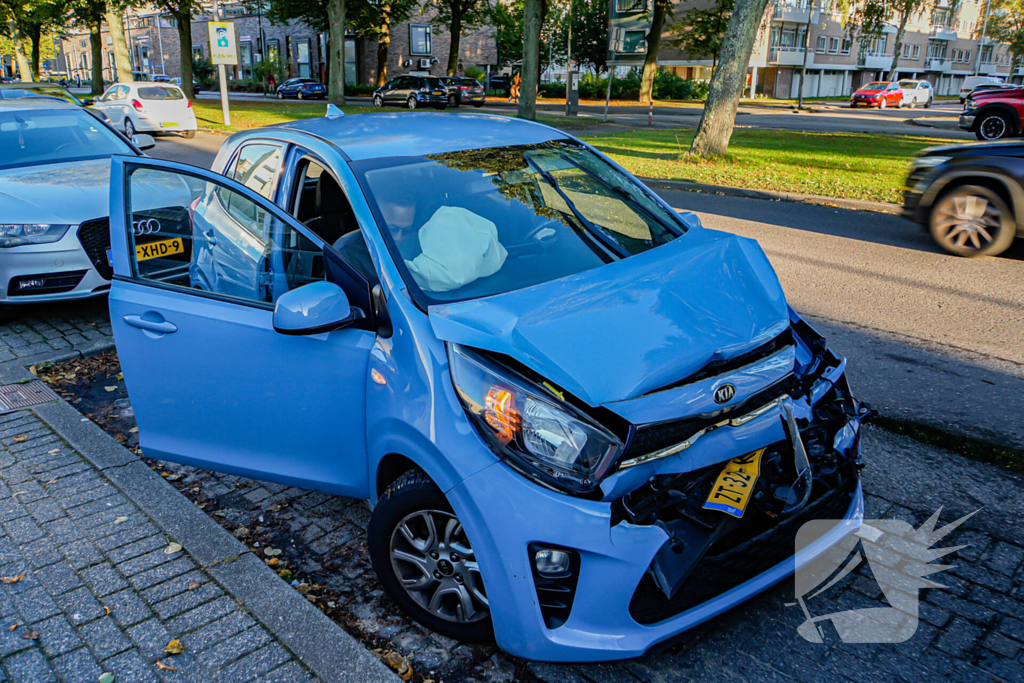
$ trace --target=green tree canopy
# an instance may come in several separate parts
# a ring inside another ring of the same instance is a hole
[[[712,59],[713,64],[717,65],[718,54],[734,7],[734,0],[713,0],[712,4],[698,3],[694,6],[683,9],[677,9],[679,19],[668,27],[672,35],[668,42],[693,59]]]

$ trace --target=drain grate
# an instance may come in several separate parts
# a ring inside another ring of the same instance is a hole
[[[48,386],[41,381],[37,380],[25,383],[4,386],[0,386],[0,414],[5,414],[20,409],[53,401],[59,398]]]

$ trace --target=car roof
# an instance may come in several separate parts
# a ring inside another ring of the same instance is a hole
[[[79,111],[82,109],[68,101],[52,97],[23,97],[12,99],[0,99],[0,111],[21,110],[28,110],[39,111],[61,109]]]
[[[275,126],[311,134],[331,142],[352,160],[361,160],[385,157],[420,156],[457,151],[514,145],[535,144],[567,138],[567,134],[545,125],[506,116],[471,113],[396,113],[353,114],[336,118],[318,118],[282,123]]]

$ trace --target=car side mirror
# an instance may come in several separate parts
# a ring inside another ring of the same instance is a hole
[[[274,310],[273,321],[275,330],[280,333],[290,335],[309,335],[333,331],[350,325],[365,316],[361,310],[350,306],[347,296],[340,286],[330,282],[322,281],[308,284],[289,291],[279,297]]]
[[[91,105],[95,104],[95,100],[91,98],[87,98],[87,99],[82,100],[83,105],[88,107],[89,106],[93,106]]]
[[[155,147],[155,140],[151,135],[145,134],[135,134],[132,139],[133,144],[141,150],[149,149]]]

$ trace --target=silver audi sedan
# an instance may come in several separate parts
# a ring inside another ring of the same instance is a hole
[[[45,301],[86,298],[105,294],[109,290],[112,271],[107,252],[109,245],[109,196],[110,158],[114,155],[142,156],[141,150],[155,145],[150,135],[138,135],[132,142],[79,107],[50,97],[0,100],[0,317],[10,317],[17,312],[17,306]],[[189,192],[185,186],[153,187],[144,201],[157,202]],[[142,228],[153,232],[160,227],[147,225]]]

